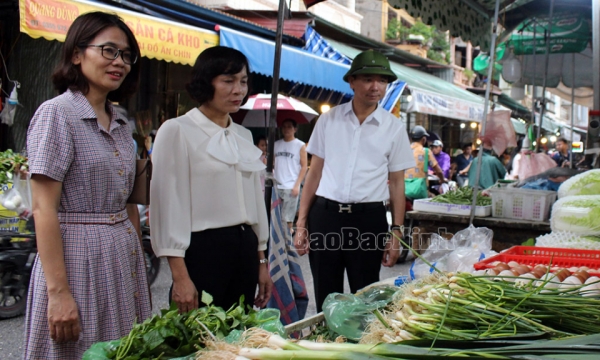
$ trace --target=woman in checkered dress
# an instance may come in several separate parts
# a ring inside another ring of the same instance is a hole
[[[33,209],[39,253],[34,265],[29,292],[26,318],[25,359],[78,359],[95,342],[117,339],[129,333],[134,323],[142,321],[152,313],[143,254],[138,235],[139,217],[136,206],[125,204],[132,190],[135,174],[134,146],[127,120],[120,118],[109,101],[120,101],[137,90],[139,70],[139,48],[132,32],[117,15],[95,12],[79,16],[69,29],[63,48],[62,58],[53,76],[54,85],[61,95],[42,104],[31,121],[27,141],[33,197]]]

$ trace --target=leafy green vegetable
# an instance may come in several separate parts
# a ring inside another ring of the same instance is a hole
[[[15,153],[9,149],[3,152],[0,152],[0,185],[5,184],[11,182],[13,171],[14,173],[17,169],[28,170],[28,162],[27,158],[17,153]]]
[[[107,359],[135,360],[142,359],[166,359],[187,356],[194,353],[200,348],[204,347],[204,342],[208,339],[225,339],[233,330],[242,330],[252,327],[260,327],[283,336],[284,330],[281,324],[279,310],[269,309],[258,311],[249,308],[247,313],[244,309],[244,296],[240,298],[239,304],[233,306],[227,311],[212,304],[213,300],[212,296],[203,291],[201,300],[206,306],[195,309],[181,315],[173,302],[170,308],[161,310],[161,315],[155,315],[140,324],[136,324],[128,335],[116,342],[105,345],[95,345],[84,354],[84,359],[88,352],[98,352],[105,351]]]
[[[568,196],[585,195],[600,195],[600,169],[593,169],[574,176],[562,183],[558,191],[558,197],[561,198]]]
[[[473,197],[473,188],[467,187],[461,187],[457,189],[449,191],[445,193],[432,198],[432,202],[463,205],[471,205]],[[483,196],[480,191],[477,196],[476,206],[490,206],[492,203],[492,199],[487,196]]]

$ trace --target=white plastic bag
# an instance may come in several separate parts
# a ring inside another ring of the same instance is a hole
[[[487,257],[497,254],[492,248],[493,231],[487,228],[477,228],[472,225],[467,228],[458,232],[449,241],[436,234],[432,234],[429,248],[421,256],[440,271],[449,272],[472,272],[474,264]],[[422,260],[418,258],[412,264],[410,271],[411,278],[415,279],[424,277],[433,272],[434,270]]]
[[[22,179],[18,172],[13,177],[13,187],[2,194],[0,194],[0,203],[8,210],[16,212],[21,219],[29,219],[32,214],[32,205],[30,183],[30,176],[26,174],[25,179]]]

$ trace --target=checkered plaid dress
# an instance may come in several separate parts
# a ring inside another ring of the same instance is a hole
[[[135,157],[133,140],[127,122],[119,118],[113,109],[111,125],[108,132],[99,125],[91,105],[80,92],[67,92],[41,105],[31,121],[27,141],[31,174],[43,174],[63,183],[59,214],[67,275],[70,289],[78,306],[82,331],[77,342],[57,343],[50,338],[47,316],[48,299],[44,274],[39,256],[35,261],[30,285],[26,318],[25,359],[81,359],[83,353],[95,342],[117,339],[129,333],[135,321],[140,322],[152,314],[142,250],[135,231],[124,210],[133,186]]]

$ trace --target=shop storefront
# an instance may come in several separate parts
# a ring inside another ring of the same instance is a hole
[[[2,126],[3,147],[17,149],[24,147],[28,122],[39,104],[55,95],[49,79],[59,55],[61,44],[72,21],[80,14],[91,11],[107,11],[117,13],[129,25],[138,40],[141,51],[142,71],[139,92],[124,105],[138,124],[138,129],[146,134],[153,129],[157,129],[164,120],[177,116],[195,105],[185,92],[185,84],[188,80],[190,68],[198,55],[206,48],[220,44],[236,48],[247,54],[254,75],[252,92],[270,92],[275,44],[270,35],[274,36],[274,32],[231,16],[188,4],[188,13],[178,7],[164,8],[154,4],[139,4],[134,11],[107,5],[97,1],[75,0],[12,0],[18,7],[18,14],[2,23],[11,45],[5,44],[1,50],[7,54],[7,72],[12,80],[20,82],[19,96],[22,105],[18,109],[13,127]],[[290,45],[284,45],[281,72],[282,90],[303,86],[312,88],[300,97],[315,99],[325,96],[345,97],[352,94],[348,84],[340,80],[349,66],[322,58]],[[286,36],[288,44],[294,42],[293,37]],[[183,18],[194,26],[179,22]],[[228,25],[228,27],[216,25],[215,21]],[[149,12],[155,16],[146,15],[140,12]],[[7,93],[12,89],[4,87]]]

